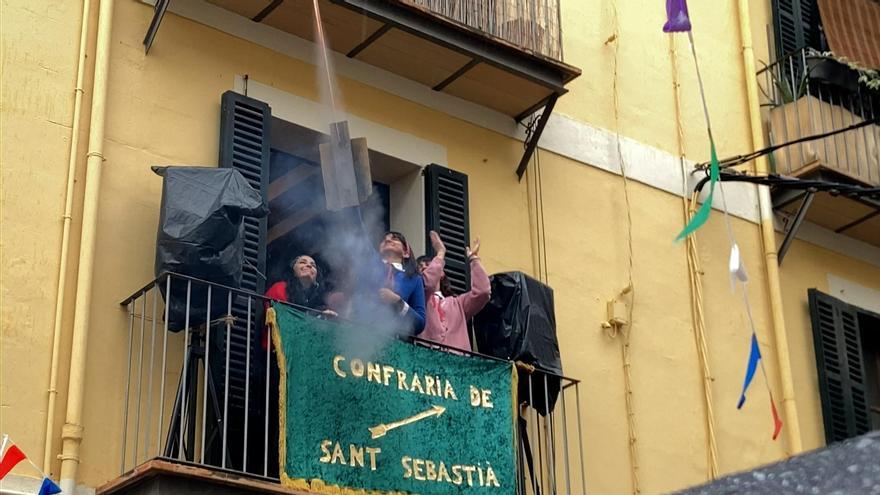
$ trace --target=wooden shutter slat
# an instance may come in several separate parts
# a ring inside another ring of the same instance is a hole
[[[819,45],[819,27],[818,6],[816,0],[773,0],[775,38],[777,58],[781,58],[794,51],[808,46],[818,49],[822,49]]]
[[[428,231],[434,230],[439,233],[447,247],[446,272],[452,286],[458,292],[464,292],[470,289],[470,274],[463,250],[470,244],[469,234],[468,189],[467,175],[432,163],[424,170],[426,189],[426,226]],[[428,254],[433,255],[429,237],[426,243]]]
[[[222,95],[221,108],[219,166],[237,169],[242,174],[251,186],[260,191],[265,203],[267,198],[270,145],[271,110],[266,103],[229,91]],[[251,311],[248,315],[248,297],[233,297],[232,312],[235,319],[229,333],[230,365],[228,369],[224,366],[214,370],[216,383],[223,383],[228,372],[229,383],[228,406],[238,414],[259,414],[260,408],[253,409],[256,403],[244,404],[245,383],[250,374],[251,396],[253,400],[255,387],[262,379],[262,368],[258,369],[261,364],[259,359],[260,349],[258,336],[261,329],[258,319],[262,309],[262,300],[251,299]],[[244,256],[242,288],[259,293],[265,292],[266,253],[267,217],[259,219],[244,217]],[[243,416],[227,418],[230,430],[228,439],[240,438],[243,432],[231,430],[241,427]],[[262,466],[241,466],[237,455],[232,458],[233,469],[262,471]],[[246,366],[246,350],[250,341],[250,370]],[[246,332],[249,318],[251,333]],[[242,447],[235,447],[230,452],[240,451]],[[219,342],[223,347],[225,353],[225,342]]]
[[[235,168],[247,179],[250,184],[261,192],[265,201],[267,196],[270,149],[269,133],[271,110],[267,104],[231,91],[222,94],[221,113],[220,166]],[[267,218],[261,219],[245,219],[245,238],[247,246],[245,257],[244,272],[255,277],[247,277],[248,284],[244,288],[261,293],[265,290],[265,282],[255,271],[266,273],[265,243],[267,226]],[[257,239],[257,249],[251,244]]]
[[[808,294],[813,326],[814,342],[824,423],[827,443],[832,443],[856,436],[869,431],[871,424],[867,401],[867,395],[860,329],[858,323],[858,310],[843,302],[811,288]]]

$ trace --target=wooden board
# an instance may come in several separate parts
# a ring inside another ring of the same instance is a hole
[[[439,83],[468,63],[471,59],[459,53],[397,29],[391,29],[359,54],[356,58],[376,66],[432,87]]]
[[[490,107],[511,116],[515,116],[549,96],[552,92],[547,88],[482,62],[445,88],[444,92]]]
[[[825,192],[819,192],[815,197],[807,213],[806,220],[834,231],[875,211],[875,209],[851,199],[841,196],[834,197]],[[880,215],[846,230],[840,234],[868,242],[880,248]],[[800,201],[796,201],[782,209],[793,216],[800,205]]]
[[[320,168],[315,166],[301,165],[289,171],[279,178],[270,183],[268,189],[268,200],[270,203],[292,188],[312,177],[320,173]]]
[[[131,471],[108,482],[97,488],[96,493],[100,495],[107,495],[117,493],[127,493],[126,488],[133,487],[149,478],[162,476],[177,478],[185,478],[197,483],[204,483],[204,493],[211,493],[212,486],[220,485],[238,489],[246,493],[265,494],[310,495],[309,492],[294,489],[275,483],[265,481],[238,474],[234,474],[218,470],[161,460],[150,460],[140,465]]]
[[[842,234],[861,240],[875,246],[880,247],[880,214],[845,231]]]
[[[255,16],[267,6],[271,4],[271,0],[253,0],[249,1],[235,0],[205,0],[209,3],[213,4],[251,19]]]
[[[347,53],[382,26],[381,23],[343,7],[321,0],[319,4],[325,33],[331,50],[342,53]],[[315,37],[314,10],[312,0],[286,0],[264,19],[263,23],[303,38],[314,41]]]
[[[873,180],[875,173],[869,174],[873,181],[869,182],[865,181],[868,177],[867,173],[863,175],[857,175],[846,170],[829,166],[820,161],[814,161],[790,172],[783,171],[782,174],[785,175],[809,180],[814,177],[817,172],[830,172],[837,175],[842,179],[847,179],[857,184],[874,187],[880,186],[880,179]]]

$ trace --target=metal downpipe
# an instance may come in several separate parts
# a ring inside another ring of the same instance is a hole
[[[784,317],[780,278],[771,200],[768,186],[758,186],[758,194],[760,213],[760,223],[772,318],[776,354],[782,390],[782,405],[784,420],[787,428],[788,454],[793,455],[802,452],[803,448],[792,377],[789,347]],[[749,13],[748,0],[737,0],[741,45],[748,102],[753,149],[760,149],[766,146],[761,118]],[[768,173],[767,159],[765,155],[755,160],[755,169],[757,174],[764,175]]]
[[[59,269],[55,308],[50,374],[47,403],[43,468],[43,472],[50,473],[54,446],[54,424],[57,394],[57,384],[63,312],[66,293],[65,279],[68,266],[70,230],[71,225],[76,166],[79,141],[80,125],[86,54],[87,48],[91,0],[83,0],[81,15],[81,29],[74,98],[65,199],[65,207],[62,219],[63,223],[59,262]]]
[[[96,240],[96,233],[105,126],[108,75],[114,0],[100,0],[96,46],[93,92],[86,171],[81,240],[76,292],[74,322],[72,339],[66,419],[62,432],[61,487],[64,494],[73,494],[76,483],[80,446],[82,439],[82,418],[90,311]]]

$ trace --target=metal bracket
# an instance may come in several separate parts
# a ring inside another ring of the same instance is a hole
[[[777,255],[778,265],[781,266],[784,257],[787,251],[795,237],[806,215],[806,213],[812,202],[815,194],[811,189],[805,192],[803,200],[792,222],[790,227],[786,233]]]
[[[157,0],[154,9],[154,14],[151,21],[143,41],[143,44],[145,48],[145,54],[148,53],[154,40],[160,24],[170,3],[170,0]]]
[[[537,146],[539,140],[553,110],[559,95],[554,93],[548,100],[540,117],[534,129],[528,134],[526,142],[526,148],[516,172],[519,181],[520,181]]]

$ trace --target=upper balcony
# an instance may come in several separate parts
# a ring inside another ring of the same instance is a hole
[[[331,50],[417,82],[437,91],[456,96],[500,112],[520,121],[566,92],[565,85],[581,73],[580,69],[563,63],[560,0],[404,0],[382,1],[356,0],[317,0],[325,35]],[[253,21],[308,40],[315,40],[315,6],[312,0],[206,0],[208,2]],[[156,15],[144,41],[148,49],[169,0],[159,0],[156,5]]]
[[[777,150],[770,156],[772,172],[804,179],[848,184],[872,188],[880,187],[880,125],[876,122],[880,112],[880,92],[867,88],[859,79],[859,73],[831,57],[807,48],[790,53],[758,72],[759,85],[764,97],[762,104],[771,144],[796,143]],[[834,231],[880,247],[880,199],[864,195],[848,197],[844,194],[785,190],[773,190],[774,208],[790,215],[790,226],[796,226],[801,220],[806,219]]]

